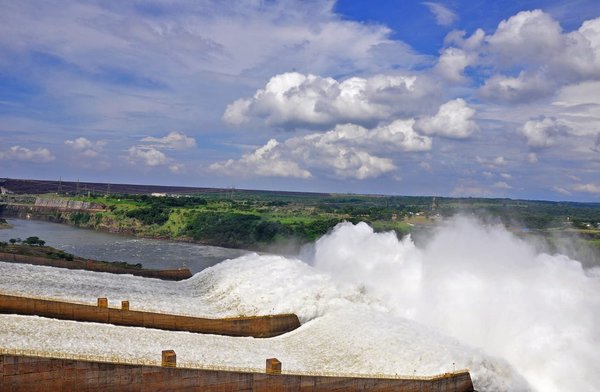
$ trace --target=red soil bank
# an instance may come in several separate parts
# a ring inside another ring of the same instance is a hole
[[[161,270],[141,269],[121,267],[107,263],[91,260],[76,259],[71,261],[62,259],[53,259],[42,257],[15,254],[11,253],[0,252],[0,261],[24,264],[29,264],[79,270],[86,270],[98,272],[105,272],[117,274],[129,274],[144,277],[178,281],[187,279],[193,276],[189,269]]]
[[[0,391],[29,392],[70,391],[130,391],[134,392],[151,391],[193,391],[214,392],[237,391],[269,392],[282,391],[289,392],[354,391],[385,392],[468,392],[475,390],[468,372],[461,372],[429,378],[401,379],[366,378],[254,373],[214,370],[206,370],[82,361],[78,360],[44,358],[10,355],[0,355]]]
[[[100,306],[96,306],[0,294],[0,313],[9,314],[34,315],[67,320],[107,323],[116,325],[142,327],[178,331],[236,336],[249,336],[261,338],[273,337],[293,330],[301,326],[298,317],[293,314],[215,319],[200,318],[196,317],[165,314],[121,309],[109,308],[99,302]]]

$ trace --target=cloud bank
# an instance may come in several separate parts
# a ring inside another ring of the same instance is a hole
[[[41,3],[7,2],[0,6],[0,85],[5,93],[0,100],[0,139],[2,158],[18,176],[32,177],[40,161],[48,164],[46,168],[78,179],[96,175],[98,180],[138,181],[141,174],[153,182],[171,183],[173,172],[186,185],[227,186],[236,180],[237,186],[274,188],[294,186],[298,190],[325,190],[327,183],[355,192],[390,192],[388,178],[402,179],[402,192],[449,194],[455,189],[485,191],[488,195],[560,199],[569,191],[571,200],[598,200],[596,195],[576,186],[595,183],[600,166],[600,98],[600,8],[589,0],[582,0],[567,19],[564,6],[529,10],[515,5],[511,14],[492,7],[452,7],[440,2],[424,2],[406,7],[399,19],[384,24],[382,14],[367,22],[333,1],[203,2],[184,0],[173,6],[160,1],[105,3],[53,0]],[[508,188],[500,185],[497,169],[483,168],[495,177],[483,176],[477,157],[506,157],[503,171],[512,176]],[[417,37],[407,33],[415,23],[428,26],[427,34]],[[339,129],[356,127],[369,136],[348,136]],[[396,132],[397,123],[411,122],[411,132]],[[255,171],[231,169],[246,159]],[[387,125],[394,136],[380,137]],[[373,16],[384,11],[372,6]],[[284,178],[304,179],[292,183]],[[309,161],[322,160],[321,166]]]

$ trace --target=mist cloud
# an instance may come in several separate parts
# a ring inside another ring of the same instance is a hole
[[[596,327],[600,321],[600,269],[585,270],[580,263],[565,256],[538,253],[533,246],[511,234],[503,226],[487,225],[470,218],[455,218],[439,228],[425,247],[416,247],[409,237],[399,241],[390,233],[375,234],[366,224],[341,224],[330,234],[318,240],[311,260],[318,270],[326,272],[339,281],[364,286],[368,294],[376,296],[392,311],[450,335],[469,345],[483,348],[486,353],[507,359],[515,369],[524,376],[534,390],[547,392],[568,390],[593,391],[600,381],[600,353],[595,349],[600,339],[600,333]],[[500,389],[489,385],[485,390]]]

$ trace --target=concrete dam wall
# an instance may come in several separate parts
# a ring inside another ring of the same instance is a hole
[[[34,207],[41,207],[61,209],[68,210],[103,210],[104,208],[102,205],[95,203],[83,201],[68,200],[64,199],[42,198],[37,197],[35,200]]]
[[[80,270],[84,270],[117,274],[129,274],[142,277],[176,281],[187,279],[193,276],[189,269],[160,270],[129,268],[123,267],[110,263],[106,263],[90,260],[75,260],[55,259],[10,253],[0,252],[0,261],[24,264],[40,265],[61,268]]]
[[[266,338],[280,335],[298,328],[300,324],[298,317],[293,314],[213,319],[130,310],[128,301],[124,301],[120,309],[108,307],[108,301],[104,298],[98,298],[98,306],[71,303],[52,300],[32,298],[0,294],[0,313],[7,314],[34,315],[58,319],[112,324],[116,325],[152,328],[175,331],[183,331],[231,336],[250,336],[260,338]]]
[[[214,392],[236,391],[253,392],[317,392],[334,391],[357,392],[361,391],[374,392],[468,392],[474,391],[469,373],[464,371],[431,377],[393,378],[374,378],[289,374],[281,374],[279,369],[270,366],[269,362],[279,362],[269,358],[265,373],[228,370],[178,368],[174,362],[166,362],[163,351],[163,366],[153,366],[137,364],[124,364],[68,359],[47,358],[19,355],[0,355],[0,390],[18,392],[77,391],[191,391]]]
[[[25,219],[34,218],[34,219],[60,223],[68,223],[68,217],[70,213],[82,213],[93,214],[99,212],[105,211],[105,206],[96,203],[61,199],[47,198],[35,198],[35,199],[20,197],[9,195],[9,197],[3,196],[0,200],[0,215],[7,217],[11,217]]]

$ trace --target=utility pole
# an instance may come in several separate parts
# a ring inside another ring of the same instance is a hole
[[[80,185],[79,180],[80,179],[77,179],[76,192],[76,196],[79,196]]]
[[[110,183],[108,183],[107,186],[107,192],[106,194],[107,196],[110,195]]]
[[[59,177],[59,180],[57,194],[59,194],[60,195],[62,191],[62,177]]]

